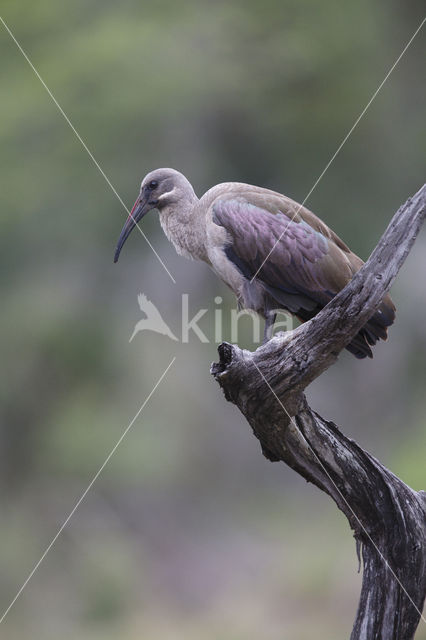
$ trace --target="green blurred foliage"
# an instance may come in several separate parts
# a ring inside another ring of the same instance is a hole
[[[158,335],[142,334],[127,343],[138,317],[137,294],[143,290],[179,334],[181,293],[189,293],[192,309],[207,307],[210,312],[200,325],[211,336],[215,295],[223,296],[227,311],[235,302],[208,270],[178,258],[162,234],[153,214],[143,228],[177,280],[174,286],[142,238],[132,235],[116,267],[111,257],[126,212],[4,28],[0,24],[0,142],[1,178],[0,255],[2,380],[0,445],[2,500],[0,603],[6,607],[174,355],[177,361],[4,622],[7,637],[124,638],[279,638],[348,637],[360,583],[349,528],[331,503],[288,470],[264,461],[242,418],[225,402],[207,370],[215,356],[215,344],[176,344]],[[158,166],[173,166],[186,174],[199,194],[218,181],[237,180],[270,186],[302,202],[422,18],[421,2],[316,2],[309,0],[142,2],[3,2],[2,16],[126,205],[132,204],[144,173]],[[426,485],[425,406],[425,240],[420,236],[393,290],[399,313],[387,344],[378,346],[373,363],[358,362],[346,355],[311,388],[312,406],[331,417],[418,490]],[[396,208],[423,183],[426,145],[424,61],[425,35],[421,32],[306,203],[366,258]],[[251,346],[249,324],[241,343]],[[416,637],[426,638],[424,626]]]

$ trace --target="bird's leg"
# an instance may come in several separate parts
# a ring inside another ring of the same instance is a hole
[[[270,311],[265,312],[265,323],[263,341],[262,345],[269,341],[272,337],[273,333],[273,329],[276,318],[276,312]]]

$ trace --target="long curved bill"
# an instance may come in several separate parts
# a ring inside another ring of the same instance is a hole
[[[117,262],[122,248],[129,235],[138,222],[146,215],[151,208],[147,199],[142,198],[139,196],[134,205],[121,231],[114,255],[114,263]]]

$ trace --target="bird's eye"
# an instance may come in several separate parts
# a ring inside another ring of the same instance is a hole
[[[158,186],[158,181],[154,180],[153,180],[148,184],[148,188],[151,190],[153,190],[157,188]]]

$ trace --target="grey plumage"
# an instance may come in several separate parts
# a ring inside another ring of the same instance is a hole
[[[124,243],[135,224],[152,208],[158,208],[162,228],[179,253],[187,257],[206,262],[214,271],[235,293],[241,307],[255,310],[266,319],[265,335],[269,337],[276,309],[286,309],[304,321],[313,317],[347,284],[363,263],[332,230],[310,211],[283,195],[267,189],[241,183],[224,183],[215,186],[198,199],[189,181],[180,173],[172,169],[158,169],[148,174],[142,182],[139,196],[120,236],[115,255],[116,262]],[[388,326],[392,324],[395,316],[395,308],[390,297],[386,296],[378,310],[347,348],[358,357],[372,356],[371,346],[379,339],[386,339]]]

